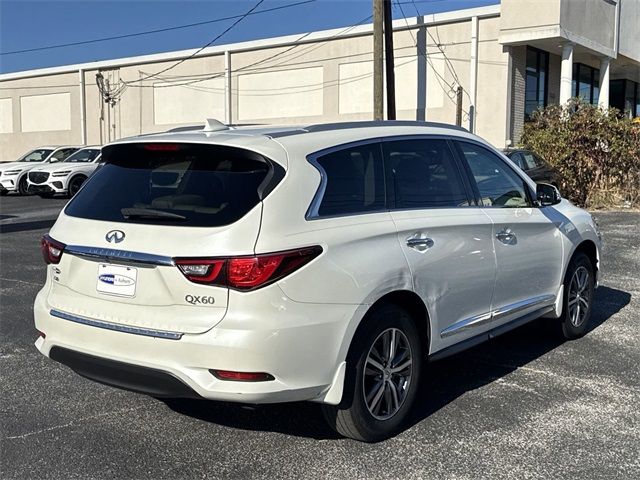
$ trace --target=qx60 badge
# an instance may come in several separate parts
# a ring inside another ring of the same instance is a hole
[[[108,242],[113,243],[119,243],[123,241],[125,237],[125,233],[123,231],[119,230],[110,230],[105,236],[105,238]]]

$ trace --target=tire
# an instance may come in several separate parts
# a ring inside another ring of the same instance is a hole
[[[70,198],[72,198],[79,190],[82,185],[86,179],[86,177],[84,176],[76,176],[69,181],[68,192],[69,199]]]
[[[8,193],[8,191],[3,189],[1,190],[0,191],[0,196],[6,196]]]
[[[18,183],[18,188],[17,190],[20,196],[26,196],[31,195],[28,190],[27,178],[26,175],[20,179]]]
[[[383,304],[368,313],[366,318],[354,337],[347,359],[347,368],[342,402],[338,405],[323,405],[322,409],[326,420],[333,429],[343,436],[366,442],[375,442],[391,437],[403,427],[414,403],[418,388],[422,365],[422,343],[419,332],[412,317],[404,309],[392,304]],[[395,338],[396,353],[393,362],[400,371],[394,373],[387,367],[382,357],[389,358],[387,345]],[[383,368],[374,367],[371,358]],[[369,403],[364,396],[368,393]],[[394,397],[399,400],[394,403]]]
[[[574,339],[582,337],[587,333],[590,322],[594,292],[594,275],[593,266],[588,256],[583,253],[577,253],[572,259],[567,270],[564,281],[563,306],[562,314],[560,318],[562,333],[566,339]]]

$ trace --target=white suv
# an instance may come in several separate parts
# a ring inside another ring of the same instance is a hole
[[[81,148],[63,161],[34,168],[28,173],[28,189],[29,193],[33,193],[45,198],[51,197],[56,194],[68,194],[70,198],[77,193],[84,182],[99,166],[101,159],[101,151],[99,146]]]
[[[326,419],[343,435],[371,442],[398,432],[412,405],[427,360],[442,358],[542,316],[555,318],[569,339],[586,334],[599,267],[600,236],[591,215],[561,198],[554,186],[535,184],[489,144],[460,128],[440,124],[400,122],[364,122],[284,128],[227,128],[210,122],[205,130],[149,135],[119,141],[103,147],[104,163],[62,212],[42,244],[48,279],[35,300],[36,348],[89,379],[155,396],[192,397],[247,403],[263,403],[308,400],[322,403]]]
[[[41,147],[31,151],[26,154],[18,160],[13,162],[0,163],[0,195],[5,195],[10,192],[16,192],[22,195],[28,195],[28,184],[27,175],[30,170],[41,165],[53,163],[62,161],[76,151],[79,147],[67,146],[52,146],[48,147]]]

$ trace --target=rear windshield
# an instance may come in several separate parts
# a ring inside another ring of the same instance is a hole
[[[183,226],[206,226],[211,227],[228,225],[240,219],[260,201],[260,197],[273,175],[268,175],[275,166],[258,154],[238,148],[195,144],[130,144],[105,147],[102,152],[105,164],[101,166],[66,207],[66,214],[76,217],[108,221]]]

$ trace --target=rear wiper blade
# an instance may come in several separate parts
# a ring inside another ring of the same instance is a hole
[[[124,218],[158,218],[167,219],[182,220],[186,220],[185,216],[177,214],[154,209],[140,208],[122,208],[120,211]]]

